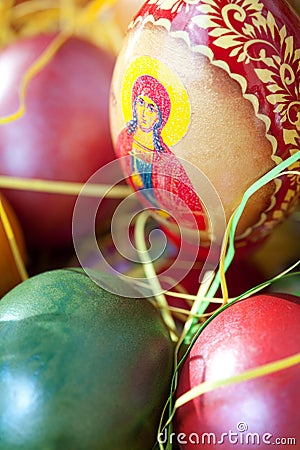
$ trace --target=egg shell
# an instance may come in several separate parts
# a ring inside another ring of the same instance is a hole
[[[180,228],[194,228],[196,223],[204,238],[201,245],[208,245],[214,232],[210,220],[214,213],[214,208],[205,193],[208,184],[214,186],[227,222],[239,204],[244,193],[253,183],[283,160],[299,151],[299,71],[300,23],[297,16],[285,2],[261,0],[252,3],[221,0],[173,0],[167,1],[153,0],[145,3],[132,21],[116,64],[112,84],[111,107],[111,126],[116,155],[129,157],[123,167],[131,185],[137,190],[143,202],[177,216]],[[253,246],[270,234],[274,227],[288,216],[299,200],[299,176],[295,174],[280,177],[264,186],[250,198],[238,225],[236,243],[237,247]],[[188,207],[195,220],[191,221],[179,212],[180,202],[164,197],[163,189],[171,193]],[[141,108],[147,106],[149,119],[149,107],[156,110],[155,128],[141,116]],[[290,168],[299,170],[299,160]],[[174,232],[172,221],[168,220],[169,229]],[[191,168],[191,164],[197,168],[196,175]],[[136,103],[137,99],[144,102],[144,106]]]
[[[4,223],[4,217],[0,217],[0,298],[12,288],[22,281],[15,260]],[[24,238],[20,224],[16,215],[8,202],[2,194],[0,194],[0,201],[6,217],[7,219],[17,246],[18,251],[25,264],[26,258],[26,252]]]
[[[159,315],[148,299],[135,299],[136,291],[118,278],[98,273],[104,287],[97,286],[82,270],[69,269],[45,272],[29,279],[8,293],[0,303],[0,334],[2,344],[0,354],[0,448],[10,450],[20,447],[32,450],[51,449],[78,450],[117,450],[151,450],[155,441],[159,418],[167,396],[172,372],[173,348],[168,332]],[[111,294],[108,289],[112,284],[119,294]]]
[[[223,437],[223,444],[226,450],[243,447],[247,438],[252,440],[251,434],[256,434],[255,441],[249,441],[252,448],[266,449],[279,437],[299,438],[300,414],[300,393],[298,387],[300,372],[300,364],[257,378],[214,389],[195,398],[178,409],[176,414],[174,427],[177,434],[185,433],[188,443],[180,447],[186,449],[208,449],[219,447],[213,439],[220,443]],[[229,379],[248,370],[292,356],[300,352],[300,299],[291,295],[277,294],[269,295],[258,295],[233,304],[219,314],[203,329],[185,360],[179,375],[177,397],[203,382]],[[189,437],[195,432],[200,440],[198,445],[193,445]],[[262,439],[268,433],[269,442]],[[212,433],[210,444],[207,433]],[[239,428],[239,424],[245,425],[243,430]]]
[[[0,175],[33,179],[85,183],[92,174],[109,162],[115,159],[109,129],[108,106],[109,88],[115,59],[113,55],[82,38],[71,36],[60,46],[45,66],[40,69],[28,83],[25,95],[25,113],[19,118],[0,126]],[[72,216],[77,194],[69,195],[58,193],[33,192],[29,190],[15,190],[11,189],[4,192],[17,214],[23,229],[28,247],[37,249],[69,247],[72,243]],[[20,105],[20,88],[26,73],[55,39],[55,34],[49,33],[18,39],[0,51],[0,116],[4,117],[17,112]],[[103,231],[106,227],[106,220],[117,203],[107,200],[103,208],[104,217],[99,227]],[[83,234],[86,230],[85,217],[81,218]]]

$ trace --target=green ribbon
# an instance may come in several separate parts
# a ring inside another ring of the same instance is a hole
[[[237,225],[250,197],[264,186],[282,174],[290,166],[300,159],[300,151],[297,152],[276,166],[249,187],[244,194],[241,202],[234,215],[229,235],[229,243],[225,259],[224,265],[225,273],[234,259],[235,251],[234,241]],[[213,298],[219,288],[221,279],[219,271],[216,275],[211,286],[206,295],[207,298]],[[195,318],[191,325],[190,329],[185,338],[185,343],[191,342],[192,337],[197,333],[199,326],[197,319]],[[201,304],[197,312],[198,316],[204,314],[210,303],[208,300],[201,303]]]

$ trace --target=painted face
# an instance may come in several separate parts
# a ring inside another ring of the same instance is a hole
[[[149,132],[153,129],[153,127],[159,118],[159,114],[157,105],[148,97],[143,95],[138,95],[136,103],[136,113],[138,125],[142,130],[142,131]]]

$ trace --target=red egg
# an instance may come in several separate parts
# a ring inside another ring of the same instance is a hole
[[[127,158],[122,160],[124,171],[143,203],[167,212],[171,217],[163,221],[165,227],[174,233],[178,232],[171,218],[173,216],[181,229],[192,231],[196,228],[201,232],[201,248],[225,233],[222,218],[227,223],[249,187],[274,167],[299,151],[300,125],[299,73],[300,25],[299,18],[286,2],[279,0],[259,0],[252,2],[237,0],[148,0],[133,19],[116,64],[112,84],[111,119],[113,139],[117,156]],[[240,248],[253,246],[271,233],[275,226],[285,218],[298,202],[299,192],[299,176],[293,175],[279,177],[265,185],[251,197],[239,221],[236,237],[236,246]],[[293,161],[292,169],[299,169],[299,161]]]
[[[98,169],[114,159],[109,127],[108,110],[109,89],[114,62],[113,56],[87,41],[72,36],[58,49],[54,56],[48,63],[29,83],[26,93],[26,111],[22,117],[10,123],[0,126],[0,174],[10,176],[76,182],[85,182]],[[29,245],[37,247],[70,245],[71,241],[72,217],[76,196],[35,193],[28,191],[6,190],[5,194],[17,213]],[[40,35],[17,41],[3,49],[0,54],[0,116],[6,116],[18,110],[20,85],[27,69],[34,63],[55,37],[51,35]]]
[[[217,388],[194,399],[179,408],[175,418],[175,430],[178,436],[184,436],[187,443],[179,447],[187,449],[210,449],[223,448],[230,449],[243,448],[248,439],[249,448],[265,449],[276,443],[276,439],[289,438],[296,440],[298,447],[300,424],[300,393],[299,389],[300,363],[288,368],[254,379]],[[185,361],[180,372],[177,393],[177,398],[199,384],[229,378],[247,371],[294,355],[300,352],[300,305],[299,298],[282,294],[258,295],[231,305],[212,320],[201,333],[194,344]],[[194,446],[195,439],[200,443]]]

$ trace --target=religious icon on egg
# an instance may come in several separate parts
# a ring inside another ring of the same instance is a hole
[[[171,212],[181,210],[173,200],[168,202],[161,193],[161,189],[174,193],[177,199],[182,199],[192,212],[201,233],[201,248],[214,239],[215,235],[212,218],[215,213],[216,224],[224,213],[227,225],[241,202],[243,197],[254,184],[256,189],[247,202],[236,229],[235,244],[242,252],[261,244],[277,225],[286,219],[298,205],[300,192],[299,175],[299,76],[300,40],[296,31],[299,27],[299,18],[288,5],[280,0],[259,0],[252,2],[237,0],[149,0],[141,8],[131,22],[114,70],[111,99],[112,135],[117,156],[129,155],[131,161],[126,171],[133,187],[145,201],[149,186],[148,203]],[[138,144],[132,140],[136,130],[131,132],[129,124],[138,119],[134,96],[135,82],[145,87],[150,79],[153,84],[149,92],[140,92],[148,102],[154,116],[162,112],[160,124],[157,120],[157,140],[151,128],[152,141],[143,144],[137,137]],[[280,165],[290,157],[289,173],[281,173],[264,184],[263,177],[277,166],[279,173]],[[205,190],[207,184],[213,186],[221,207],[215,208]],[[186,162],[193,164],[199,171],[200,177],[192,177]],[[160,161],[165,163],[165,172],[171,179],[157,175]],[[180,225],[186,223],[189,230],[195,228],[180,212]],[[149,158],[146,162],[141,149],[138,142],[148,148]],[[178,230],[167,226],[167,235],[178,234]],[[163,106],[152,96],[157,93],[160,100],[167,100]],[[149,176],[138,177],[144,170],[150,171]],[[160,87],[154,81],[161,83],[163,95],[159,95]],[[207,177],[206,185],[201,184],[203,176]],[[183,187],[179,184],[182,180],[187,180]]]
[[[159,61],[149,57],[144,56],[138,58],[132,63],[124,76],[122,102],[125,126],[118,136],[116,147],[116,152],[119,157],[127,156],[125,171],[133,188],[140,194],[142,201],[154,209],[161,216],[170,220],[174,218],[183,226],[190,226],[192,217],[199,230],[207,230],[206,214],[199,195],[195,190],[180,159],[175,156],[171,148],[184,137],[188,129],[190,121],[190,105],[187,93],[179,78],[165,65]],[[139,74],[144,66],[148,67],[146,73]]]

